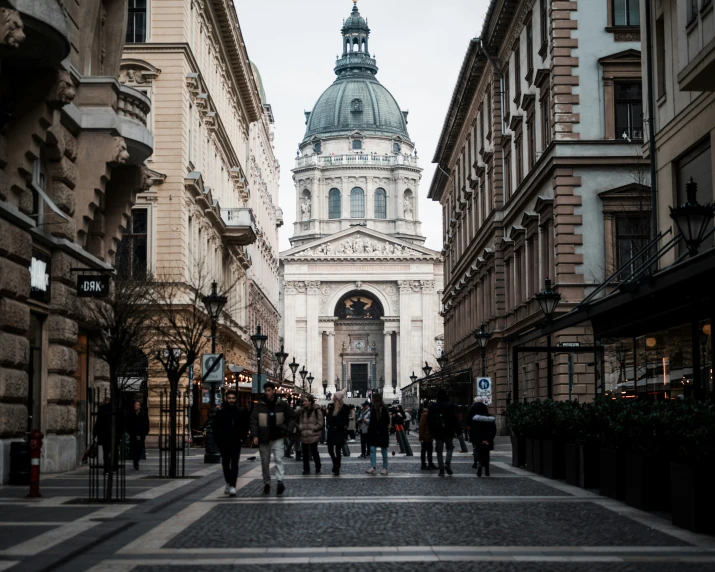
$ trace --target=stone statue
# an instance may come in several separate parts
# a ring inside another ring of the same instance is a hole
[[[413,218],[413,211],[412,202],[410,198],[406,197],[403,200],[403,202],[404,218],[409,219]]]
[[[354,247],[355,253],[356,254],[362,254],[364,250],[364,244],[363,239],[359,236],[358,236],[355,241]]]
[[[114,157],[112,158],[112,162],[116,163],[121,165],[126,164],[130,156],[128,152],[126,143],[123,137],[114,137],[115,145]]]
[[[62,107],[72,102],[76,95],[76,90],[68,71],[64,70],[59,70],[57,74],[57,79],[51,95],[48,99],[49,102],[54,103],[59,103]]]
[[[309,220],[311,217],[311,200],[307,197],[302,204],[301,206],[302,216],[302,220]]]
[[[0,8],[0,45],[4,45],[16,49],[25,40],[24,25],[18,12],[14,10],[6,8]]]
[[[329,256],[333,254],[333,248],[331,243],[329,243],[325,245],[325,254]]]
[[[153,185],[153,179],[151,171],[148,168],[144,167],[141,170],[141,184],[140,188],[142,192],[147,192]]]

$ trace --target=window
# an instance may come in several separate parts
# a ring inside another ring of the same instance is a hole
[[[643,119],[642,84],[639,82],[619,83],[615,83],[616,139],[625,138],[633,140],[643,140]]]
[[[33,173],[32,182],[34,187],[46,193],[47,188],[44,157],[41,157],[35,160],[33,166]],[[44,224],[44,198],[39,191],[32,187],[32,197],[33,201],[32,210],[32,214],[36,219],[38,226]]]
[[[521,98],[521,72],[520,49],[518,46],[514,53],[515,63],[514,62],[515,84],[515,98],[517,102],[517,106],[519,105],[519,101]],[[507,99],[507,105],[509,102]]]
[[[634,256],[647,245],[650,239],[650,216],[646,215],[639,215],[637,216],[619,216],[615,218],[616,236],[616,259],[615,264],[616,268],[620,268],[627,263],[631,261],[630,265],[623,270],[622,277],[625,278],[643,264],[648,257],[647,252],[642,255],[643,260],[631,260]]]
[[[401,148],[399,143],[393,143],[393,153],[398,154],[400,153]]]
[[[492,94],[491,85],[488,85],[486,90],[487,110],[487,115],[486,119],[487,123],[487,133],[486,137],[491,143],[491,136],[492,114]]]
[[[357,98],[352,100],[351,105],[351,112],[356,113],[360,113],[363,111],[363,107],[362,100]]]
[[[523,180],[523,141],[520,135],[515,141],[515,150],[516,172],[516,186],[520,185]]]
[[[126,38],[126,43],[141,43],[146,42],[146,28],[147,6],[147,0],[128,0],[128,16]]]
[[[528,80],[530,83],[533,75],[534,62],[533,61],[533,34],[532,23],[528,22],[526,29],[527,55],[527,72]]]
[[[532,169],[536,162],[535,127],[534,114],[532,109],[531,114],[527,123],[528,151],[528,166],[529,170]]]
[[[365,218],[365,200],[364,193],[363,189],[359,188],[353,188],[351,192],[350,199],[351,218]]]
[[[190,281],[192,277],[194,270],[194,239],[193,218],[190,214],[188,217],[187,239],[188,253],[188,274]]]
[[[361,150],[362,148],[362,141],[360,140],[353,140],[352,143],[352,149],[355,150]]]
[[[686,0],[687,12],[686,22],[689,24],[697,18],[698,10],[698,0]]]
[[[635,27],[640,26],[640,21],[639,0],[613,0],[613,26],[628,26]],[[692,0],[696,2],[698,0]]]
[[[702,206],[713,202],[712,169],[711,149],[710,140],[708,138],[676,161],[677,204],[682,204],[687,201],[686,192],[686,184],[692,179],[698,185],[696,199]],[[713,237],[712,235],[704,241],[703,249],[713,245]],[[681,254],[684,248],[681,241],[679,247]]]
[[[662,14],[656,21],[656,45],[655,49],[656,55],[656,73],[657,89],[656,93],[658,98],[660,98],[666,94],[665,61],[665,33],[664,18]]]
[[[148,266],[148,209],[133,209],[127,230],[124,235],[118,249],[116,266],[119,276],[124,279],[131,278],[140,278],[145,276]]]
[[[540,27],[542,50],[548,45],[548,23],[547,4],[547,0],[540,0]],[[543,55],[545,57],[545,49]]]
[[[193,106],[190,102],[189,107],[188,130],[188,157],[189,161],[193,164],[194,156],[194,113]]]
[[[380,188],[375,191],[375,196],[374,215],[376,219],[387,219],[386,206],[386,190]]]
[[[322,146],[321,142],[317,142],[313,144],[313,149],[316,154],[318,154],[322,153]]]
[[[510,143],[504,151],[505,155],[504,176],[504,200],[506,201],[511,195],[511,187],[512,169],[511,162]]]
[[[510,81],[509,66],[507,65],[504,70],[503,74],[504,92],[504,104],[505,108],[503,111],[505,119],[505,122],[507,122],[510,114]]]
[[[341,194],[339,190],[334,188],[329,191],[329,219],[337,219],[341,218]]]

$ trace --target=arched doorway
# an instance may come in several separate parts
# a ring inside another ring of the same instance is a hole
[[[377,379],[377,372],[382,370],[384,360],[382,343],[384,309],[378,298],[370,292],[359,290],[353,290],[340,298],[334,309],[336,341],[339,349],[341,380],[340,387],[347,390],[353,397],[366,397],[368,391],[378,386]]]

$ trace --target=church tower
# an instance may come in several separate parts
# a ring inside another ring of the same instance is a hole
[[[306,112],[306,131],[292,172],[296,187],[296,217],[291,249],[280,254],[283,293],[282,308],[285,350],[312,374],[314,386],[305,390],[319,396],[340,388],[363,400],[369,392],[381,391],[388,397],[399,396],[413,371],[420,371],[424,361],[434,362],[441,348],[443,328],[438,306],[443,282],[441,256],[425,247],[419,220],[418,191],[421,173],[415,148],[407,129],[407,112],[402,110],[393,96],[378,80],[376,59],[370,55],[370,28],[355,4],[341,29],[342,56],[335,63],[336,78],[318,99],[311,112]]]

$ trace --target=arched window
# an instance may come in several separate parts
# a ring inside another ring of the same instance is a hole
[[[355,150],[361,150],[362,148],[362,141],[360,140],[353,140],[352,143],[352,149]]]
[[[351,218],[365,218],[365,200],[364,193],[363,189],[357,187],[352,189],[350,199]]]
[[[393,143],[393,153],[398,154],[400,153],[401,148],[399,143]]]
[[[315,142],[313,146],[314,151],[317,155],[318,154],[322,153],[322,146],[321,142]]]
[[[386,192],[383,188],[378,188],[375,192],[374,217],[377,219],[387,219],[386,210]]]
[[[341,192],[336,188],[332,188],[329,193],[329,219],[337,219],[341,218]]]

